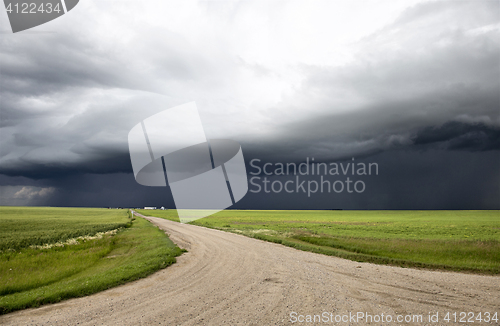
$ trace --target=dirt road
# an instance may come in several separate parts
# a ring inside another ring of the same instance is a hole
[[[443,320],[447,312],[454,313],[459,317],[461,312],[485,313],[500,312],[500,277],[407,269],[356,262],[300,251],[279,245],[211,229],[177,223],[157,218],[147,218],[153,223],[164,229],[175,243],[189,251],[178,258],[177,263],[144,279],[83,298],[73,299],[60,303],[17,312],[0,317],[0,324],[5,325],[234,325],[263,325],[302,324],[313,325],[299,320],[307,321],[307,315],[321,315],[323,322],[317,324],[366,325],[366,319],[352,319],[357,313],[370,314],[376,322],[371,325],[452,325]],[[429,314],[438,313],[439,323],[428,323]],[[415,322],[407,323],[398,323],[396,318],[412,318]],[[418,318],[418,314],[422,314],[422,322],[417,322]],[[388,324],[389,315],[393,322]],[[499,325],[492,321],[489,325]]]

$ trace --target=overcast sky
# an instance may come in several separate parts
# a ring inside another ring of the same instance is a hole
[[[500,209],[500,1],[185,1],[140,1],[82,0],[73,10],[52,22],[12,35],[5,10],[0,10],[0,205],[138,206],[174,206],[169,188],[146,187],[135,184],[127,144],[127,133],[138,122],[167,108],[196,100],[207,137],[233,139],[241,144],[245,161],[299,163],[314,157],[317,162],[377,162],[380,174],[361,178],[367,187],[363,193],[326,193],[309,196],[302,193],[249,193],[235,206],[240,208],[375,209]],[[289,180],[274,175],[272,180]]]

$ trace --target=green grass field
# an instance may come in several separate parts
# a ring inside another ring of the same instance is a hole
[[[225,210],[211,216],[191,222],[193,224],[233,232],[260,239],[279,243],[299,249],[345,258],[357,261],[370,262],[407,267],[418,267],[495,274],[500,274],[500,211],[268,211],[246,210]],[[161,217],[175,221],[179,221],[175,210],[157,211],[140,210],[141,214]]]
[[[127,210],[119,210],[76,208],[8,207],[0,207],[0,315],[16,310],[60,301],[69,298],[87,295],[146,276],[175,262],[175,257],[184,252],[169,240],[165,233],[142,218],[133,219]]]

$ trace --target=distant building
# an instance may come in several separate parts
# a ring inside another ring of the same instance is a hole
[[[145,210],[155,210],[158,208],[154,207],[144,207]]]

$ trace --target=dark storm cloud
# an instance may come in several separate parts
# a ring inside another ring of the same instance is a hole
[[[2,128],[3,145],[0,150],[2,157],[0,167],[0,173],[12,176],[28,176],[36,179],[53,177],[57,178],[64,175],[88,173],[110,173],[131,172],[131,165],[128,150],[127,137],[129,130],[139,121],[163,109],[163,104],[168,103],[169,99],[162,96],[153,96],[149,94],[137,94],[131,99],[113,98],[113,94],[110,94],[113,99],[112,103],[89,106],[83,111],[68,118],[63,116],[62,122],[58,124],[58,118],[57,114],[45,116],[37,119],[26,119],[15,128]],[[145,107],[140,112],[136,107]]]
[[[162,28],[149,30],[151,38],[145,38],[141,35],[131,34],[125,42],[122,38],[116,39],[109,35],[100,38],[89,29],[89,34],[77,33],[71,30],[34,37],[30,34],[6,35],[0,38],[2,78],[0,84],[2,93],[20,96],[30,96],[55,94],[77,88],[117,88],[160,92],[163,85],[170,80],[181,81],[199,79],[204,75],[213,72],[210,67],[215,61],[206,59],[194,48],[179,35]],[[162,38],[157,38],[161,34]]]
[[[34,179],[58,179],[73,175],[81,175],[89,173],[105,174],[112,173],[126,173],[132,170],[128,151],[119,152],[105,152],[109,157],[103,157],[104,155],[94,159],[88,158],[84,161],[70,164],[66,162],[54,162],[48,163],[18,160],[16,161],[15,165],[0,169],[1,174],[8,176],[22,176]]]
[[[426,127],[418,131],[413,140],[414,145],[429,145],[437,148],[453,150],[485,151],[490,150],[500,150],[500,127],[496,126],[489,126],[480,123],[474,124],[469,124],[458,122],[449,122],[441,126],[435,127]]]
[[[252,138],[267,155],[289,159],[297,154],[329,159],[371,154],[381,151],[412,146],[415,141],[420,145],[422,134],[433,129],[465,128],[464,134],[449,142],[443,149],[463,149],[474,150],[497,149],[497,131],[500,124],[500,41],[498,28],[481,28],[500,22],[498,15],[499,3],[481,2],[440,3],[432,2],[418,5],[408,10],[393,24],[363,40],[359,45],[361,51],[354,62],[340,67],[332,67],[305,65],[301,68],[306,77],[302,85],[293,96],[283,101],[273,109],[285,117],[290,117],[297,108],[306,107],[312,114],[278,125],[264,140],[258,137]],[[450,20],[450,25],[442,24],[443,16]]]
[[[8,37],[0,37],[0,42],[2,50],[2,78],[0,82],[2,93],[18,95],[35,95],[57,93],[73,87],[135,87],[132,76],[127,76],[121,68],[123,63],[106,53],[99,50],[98,45],[81,36],[64,33],[56,34],[49,34],[36,38],[24,35],[18,38]]]
[[[500,209],[498,198],[500,194],[500,153],[496,151],[471,152],[467,151],[447,151],[431,150],[396,150],[386,151],[363,158],[356,158],[355,162],[377,163],[379,167],[379,175],[363,176],[351,176],[351,180],[363,180],[367,189],[362,193],[341,193],[327,192],[314,194],[309,197],[303,192],[287,193],[262,192],[258,193],[249,192],[234,208],[267,209]],[[14,187],[12,194],[19,193],[17,200],[21,200],[23,195],[33,195],[32,201],[19,204],[62,206],[133,207],[153,206],[175,208],[174,201],[168,187],[145,187],[137,184],[131,173],[96,174],[67,174],[56,178],[34,180],[29,178],[0,176],[0,183]],[[269,180],[291,180],[295,176],[270,176]],[[325,176],[332,182],[336,180],[345,180],[345,176]],[[47,193],[43,202],[39,201],[42,189]],[[316,177],[302,177],[302,180],[320,180]],[[6,198],[10,189],[0,188]],[[247,161],[253,158],[250,153],[244,152]],[[17,202],[3,200],[2,204],[16,204]],[[246,172],[256,172],[249,165]],[[269,161],[261,157],[261,165]],[[348,159],[337,163],[350,163]],[[249,189],[256,189],[251,184]]]
[[[191,42],[178,30],[153,26],[102,34],[88,26],[83,17],[74,26],[81,26],[89,33],[78,33],[71,29],[35,37],[30,34],[0,37],[0,123],[1,131],[0,184],[11,187],[8,193],[20,200],[43,200],[48,205],[135,206],[168,206],[173,204],[168,189],[137,186],[132,175],[127,142],[128,131],[141,120],[163,109],[194,100],[215,110],[206,114],[206,131],[240,141],[247,164],[255,157],[267,162],[302,162],[309,156],[325,162],[355,159],[379,162],[383,175],[371,177],[367,194],[356,196],[343,194],[335,197],[324,195],[305,199],[300,195],[247,195],[238,208],[401,208],[498,208],[498,180],[500,111],[500,72],[499,3],[495,1],[461,2],[438,2],[421,3],[407,9],[392,23],[353,44],[352,60],[342,65],[300,63],[287,66],[301,81],[271,105],[259,101],[261,94],[253,91],[255,81],[279,80],[282,72],[269,65],[243,60],[224,38],[210,47],[200,39]],[[240,107],[239,97],[248,97],[252,103],[233,113],[227,107]],[[248,94],[233,86],[242,80]],[[262,79],[237,79],[252,73]]]
[[[343,191],[339,193],[332,191],[317,192],[309,196],[301,191],[296,191],[295,175],[285,176],[249,175],[249,178],[260,177],[261,179],[252,181],[263,186],[262,178],[267,177],[270,182],[277,180],[283,183],[289,180],[293,181],[293,193],[271,191],[269,184],[267,193],[262,187],[260,192],[250,192],[235,206],[239,208],[290,209],[500,209],[500,169],[500,153],[496,151],[475,152],[459,151],[401,149],[381,152],[362,158],[356,157],[354,163],[378,163],[378,174],[338,176],[322,175],[324,179],[332,183],[338,180],[345,183],[348,176],[351,181],[363,181],[366,187],[365,191],[361,193]],[[309,180],[321,183],[320,176],[299,176],[300,180],[305,182],[304,187]],[[338,163],[346,164],[354,162],[350,159],[334,161]],[[260,167],[269,162],[264,160],[252,163]],[[257,169],[248,166],[246,171],[256,173]],[[254,191],[258,188],[250,184],[249,189]]]
[[[136,183],[132,173],[123,173],[101,174],[84,173],[80,174],[62,175],[58,178],[42,179],[35,180],[21,177],[0,176],[0,183],[5,186],[0,187],[0,205],[33,205],[56,206],[79,206],[102,207],[125,207],[162,206],[175,208],[172,197],[168,187],[145,187]]]
[[[78,21],[75,25],[57,32],[38,35],[29,34],[3,35],[0,39],[0,136],[0,173],[13,176],[29,176],[35,178],[84,173],[117,173],[131,170],[128,156],[127,133],[136,123],[157,112],[193,99],[184,95],[206,83],[205,76],[223,75],[225,69],[216,69],[220,64],[227,62],[220,58],[212,60],[196,49],[179,34],[160,27],[132,32],[125,37],[106,34],[99,35],[99,31],[90,29],[85,33],[75,33],[75,26],[79,26]],[[141,32],[147,33],[149,37],[145,38]],[[155,93],[167,94],[162,96]]]

